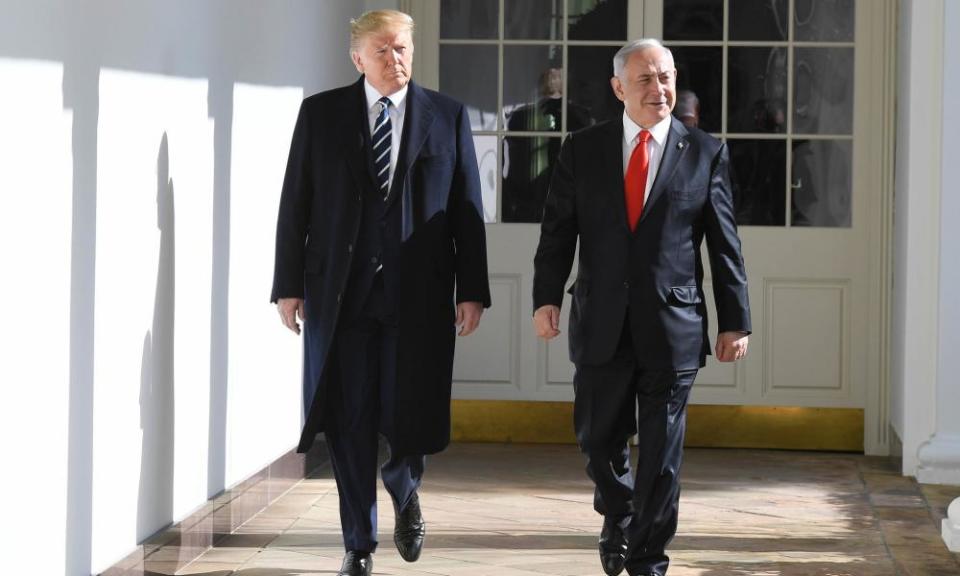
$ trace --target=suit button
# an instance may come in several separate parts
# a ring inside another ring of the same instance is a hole
[[[352,253],[353,249],[353,245],[349,243],[347,249],[348,253]]]
[[[340,304],[342,300],[342,293],[338,293],[337,296],[337,303]]]
[[[625,281],[623,284],[624,288],[629,289],[629,281]]]
[[[371,260],[370,260],[372,264],[377,264],[378,262],[378,258],[376,257],[371,257]]]

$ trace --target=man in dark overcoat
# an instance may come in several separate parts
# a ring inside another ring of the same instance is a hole
[[[424,467],[424,455],[444,450],[450,438],[450,398],[455,334],[473,333],[490,302],[479,176],[467,111],[461,103],[411,82],[413,19],[401,12],[378,9],[351,22],[351,58],[362,76],[353,84],[305,98],[294,131],[279,209],[272,301],[276,303],[284,325],[299,334],[298,316],[304,325],[303,407],[305,419],[298,451],[309,450],[317,433],[325,433],[340,497],[340,514],[346,553],[340,575],[370,575],[377,542],[376,484],[379,434],[387,439],[391,454],[380,470],[395,511],[394,541],[403,559],[413,562],[420,556],[425,530],[417,493]]]

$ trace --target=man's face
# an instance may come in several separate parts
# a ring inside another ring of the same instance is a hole
[[[667,51],[655,46],[631,53],[625,63],[621,78],[616,76],[611,79],[611,84],[617,98],[623,102],[628,115],[634,122],[648,129],[668,116],[674,108],[676,99],[676,72],[672,57]]]
[[[361,40],[359,48],[352,53],[352,59],[358,71],[363,74],[373,87],[384,96],[389,96],[402,88],[409,82],[412,72],[412,64],[414,48],[410,31],[405,29],[387,29],[366,36]]]

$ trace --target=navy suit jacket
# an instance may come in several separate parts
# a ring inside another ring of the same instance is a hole
[[[624,196],[622,156],[623,124],[619,118],[569,135],[562,148],[546,201],[538,249],[535,258],[534,309],[549,304],[560,306],[579,240],[578,278],[569,291],[572,296],[569,331],[570,356],[575,364],[604,364],[614,355],[624,323],[628,319],[639,365],[648,369],[679,370],[701,368],[710,352],[700,244],[706,239],[712,274],[712,284],[720,331],[751,331],[746,275],[733,210],[726,145],[698,129],[689,129],[673,118],[657,175],[634,233],[628,228]]]

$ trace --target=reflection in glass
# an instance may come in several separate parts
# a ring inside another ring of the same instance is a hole
[[[560,137],[526,137],[517,136],[504,138],[502,204],[502,222],[516,222],[537,223],[541,221],[543,206],[554,164],[559,153],[562,141]]]
[[[791,206],[791,225],[798,226],[845,227],[851,226],[851,179],[852,141],[818,140],[794,140],[793,145],[793,165],[791,175],[792,201]]]
[[[569,20],[568,39],[573,40],[626,40],[627,24],[627,0],[568,0],[568,16]]]
[[[563,81],[562,70],[562,50],[560,46],[504,46],[504,70],[503,97],[504,113],[507,120],[507,129],[513,131],[560,131]]]
[[[472,130],[495,130],[497,121],[497,69],[498,47],[489,45],[441,45],[439,63],[439,85],[440,91],[464,103],[468,109]]]
[[[562,38],[562,5],[560,0],[532,0],[512,1],[508,0],[504,5],[505,11],[505,39],[527,39],[558,40]]]
[[[567,80],[568,92],[568,131],[574,131],[581,124],[587,126],[603,120],[621,118],[623,111],[623,106],[613,93],[610,82],[613,72],[612,58],[619,48],[615,46],[590,47],[570,46],[568,50],[569,71]]]
[[[854,41],[854,31],[855,11],[854,0],[795,0],[794,14],[795,20],[795,41]]]
[[[677,78],[677,93],[676,106],[673,112],[675,116],[687,125],[697,127],[708,132],[721,132],[722,80],[722,47],[671,47],[678,73]]]
[[[498,30],[498,12],[499,0],[441,0],[440,9],[440,39],[495,39],[499,37]]]
[[[664,0],[663,13],[663,40],[722,40],[723,32],[723,2],[715,0]]]
[[[853,62],[854,54],[852,48],[796,48],[794,62],[795,84],[793,133],[841,134],[851,134],[853,117]]]
[[[486,223],[497,222],[497,137],[490,135],[474,135],[474,144],[480,179],[484,221]]]
[[[787,32],[789,24],[789,10],[787,0],[736,0],[729,3],[729,39],[735,41],[782,41],[787,39]]]
[[[730,172],[737,223],[741,225],[772,226],[785,226],[786,190],[785,184],[786,168],[786,142],[782,140],[750,140],[728,139],[731,162]]]
[[[728,132],[753,133],[782,133],[786,131],[787,53],[785,48],[758,48],[730,47],[728,58],[729,66],[728,83]]]

